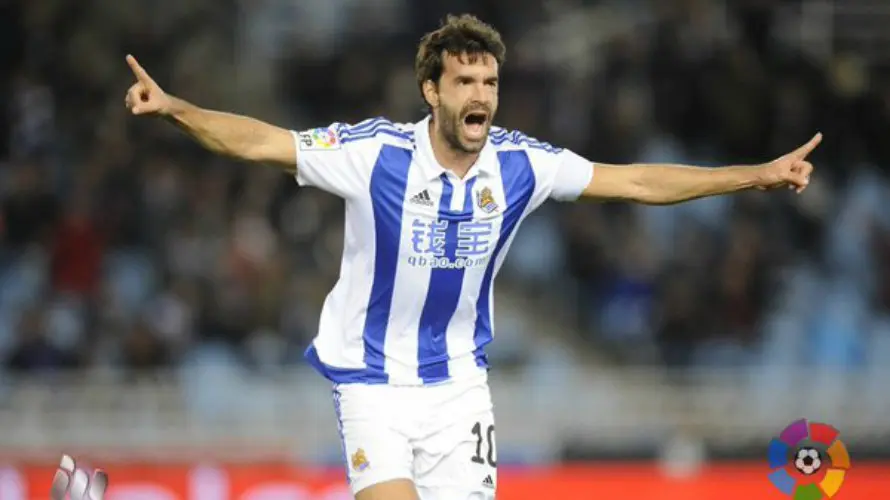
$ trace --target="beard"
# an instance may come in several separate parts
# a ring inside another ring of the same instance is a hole
[[[440,130],[447,144],[456,151],[471,154],[479,153],[485,145],[486,140],[476,141],[464,140],[461,129],[464,124],[464,120],[468,113],[474,110],[485,110],[489,118],[483,126],[485,127],[485,138],[487,138],[490,127],[491,117],[487,107],[470,104],[459,110],[451,109],[445,106],[440,106]]]

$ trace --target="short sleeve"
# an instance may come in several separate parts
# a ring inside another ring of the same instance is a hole
[[[538,203],[543,203],[547,198],[562,201],[573,201],[578,199],[593,177],[593,163],[570,150],[549,147],[545,149],[534,148],[528,151],[536,174],[537,190],[536,196]]]
[[[593,173],[593,163],[569,150],[563,150],[554,155],[555,173],[550,194],[550,198],[561,201],[573,201],[579,198],[592,179]]]
[[[340,137],[346,125],[339,123],[334,123],[329,126],[301,131],[291,131],[296,142],[297,160],[296,182],[301,186],[312,186],[345,198],[361,190],[368,182],[366,170],[363,165],[363,156],[360,150],[361,144],[349,142],[344,143]]]

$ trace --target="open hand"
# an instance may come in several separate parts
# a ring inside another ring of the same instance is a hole
[[[131,86],[126,95],[125,102],[128,109],[135,115],[153,114],[162,116],[168,114],[171,106],[171,99],[139,64],[132,55],[127,55],[126,60],[132,71],[136,79],[136,83]]]
[[[785,186],[799,193],[803,192],[809,184],[811,175],[814,169],[813,165],[807,160],[807,156],[817,147],[822,140],[822,133],[817,133],[811,140],[794,151],[762,166],[762,176],[757,188],[763,190],[778,188]]]
[[[68,455],[63,455],[53,480],[50,492],[50,500],[103,500],[108,486],[108,474],[101,470],[95,470],[91,477],[89,473],[82,469],[78,468],[74,458]]]

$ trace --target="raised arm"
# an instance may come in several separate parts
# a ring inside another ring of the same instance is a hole
[[[705,168],[682,165],[656,164],[644,164],[616,165],[596,164],[590,181],[581,196],[586,198],[627,200],[654,205],[667,205],[709,196],[726,194],[749,189],[767,190],[786,186],[800,194],[807,186],[814,166],[805,159],[822,140],[822,134],[816,134],[809,142],[790,153],[768,163],[749,166],[733,166],[717,168]]]
[[[126,59],[136,79],[136,83],[127,91],[126,105],[134,115],[150,115],[159,116],[175,124],[208,150],[218,154],[241,160],[276,165],[292,173],[296,172],[296,147],[293,135],[290,131],[249,117],[234,114],[203,109],[166,93],[160,87],[139,64],[133,56],[128,55]]]

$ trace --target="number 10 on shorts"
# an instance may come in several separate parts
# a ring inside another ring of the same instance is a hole
[[[495,427],[493,424],[484,429],[480,422],[476,422],[471,431],[476,439],[475,453],[472,457],[471,462],[483,465],[487,463],[490,467],[497,468],[496,456],[495,435]]]

